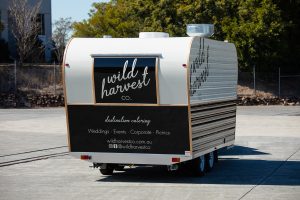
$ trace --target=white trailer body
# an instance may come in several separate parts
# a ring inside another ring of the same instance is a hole
[[[236,114],[237,60],[236,50],[234,44],[198,37],[171,37],[169,38],[73,38],[66,47],[63,67],[69,147],[70,155],[96,163],[134,164],[157,165],[170,165],[190,160],[234,143]]]

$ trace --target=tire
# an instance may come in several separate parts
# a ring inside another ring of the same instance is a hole
[[[113,169],[100,169],[101,174],[104,175],[113,175]]]
[[[215,158],[213,159],[215,159],[215,163],[218,163],[219,159],[218,161],[218,150],[215,150],[214,153]]]
[[[208,172],[212,170],[214,166],[215,162],[215,153],[213,152],[211,152],[205,155],[206,163],[205,161],[206,167],[206,171],[208,171]]]
[[[115,170],[118,171],[124,171],[124,167],[126,166],[119,165],[115,167]]]
[[[107,164],[106,168],[100,168],[100,171],[102,175],[112,175],[114,170],[114,166],[110,164]]]
[[[206,163],[205,165],[206,161],[205,163],[206,160],[204,155],[203,155],[199,157],[194,159],[192,162],[193,162],[193,175],[198,176],[203,176],[205,174],[206,168]]]

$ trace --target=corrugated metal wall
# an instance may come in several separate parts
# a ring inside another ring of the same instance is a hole
[[[197,153],[208,149],[228,142],[234,140],[235,136],[236,114],[236,105],[234,101],[226,101],[210,104],[203,104],[195,105],[191,106],[192,131],[192,138],[193,152]]]
[[[230,100],[236,99],[237,77],[237,58],[235,46],[233,44],[201,38],[197,37],[198,38],[194,38],[191,49],[190,57],[189,61],[190,65],[190,98],[191,104],[198,103],[202,103],[215,101]]]
[[[193,153],[195,154],[217,146],[234,140],[235,136],[236,110],[236,105],[235,100],[237,96],[236,87],[237,89],[237,58],[235,46],[233,44],[196,37],[193,41],[189,60],[190,66],[190,97],[191,111],[192,133],[192,139]]]

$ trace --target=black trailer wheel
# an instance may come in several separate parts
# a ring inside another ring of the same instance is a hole
[[[115,170],[118,171],[124,171],[124,167],[126,166],[119,165],[115,167]]]
[[[215,163],[218,163],[218,150],[215,150],[214,153],[214,157]]]
[[[214,166],[215,162],[215,153],[213,152],[211,152],[205,155],[206,163],[206,171],[211,171]]]
[[[113,169],[100,169],[101,174],[104,175],[112,175],[113,173]]]
[[[193,174],[197,176],[203,176],[205,174],[206,166],[205,162],[206,160],[204,155],[203,155],[199,157],[194,159],[192,162],[193,162]]]
[[[102,175],[112,175],[114,170],[114,166],[109,164],[107,164],[106,168],[100,168],[100,171]]]

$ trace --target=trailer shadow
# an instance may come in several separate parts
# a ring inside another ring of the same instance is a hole
[[[231,148],[226,150],[224,149],[219,150],[219,154],[222,155],[227,155],[225,156],[231,155],[235,156],[240,155],[269,155],[269,153],[267,153],[260,151],[257,149],[249,147],[242,146],[238,145],[235,145]]]
[[[102,176],[97,182],[127,182],[150,183],[164,183],[209,184],[252,185],[260,184],[263,185],[300,185],[300,161],[268,160],[258,156],[253,159],[244,159],[241,155],[267,155],[268,153],[261,152],[256,149],[242,146],[235,146],[234,148],[230,149],[225,153],[221,152],[219,161],[215,166],[213,170],[202,177],[194,177],[185,171],[181,170],[174,172],[169,172],[163,167],[141,167],[127,168],[121,172],[116,172],[111,176]]]

